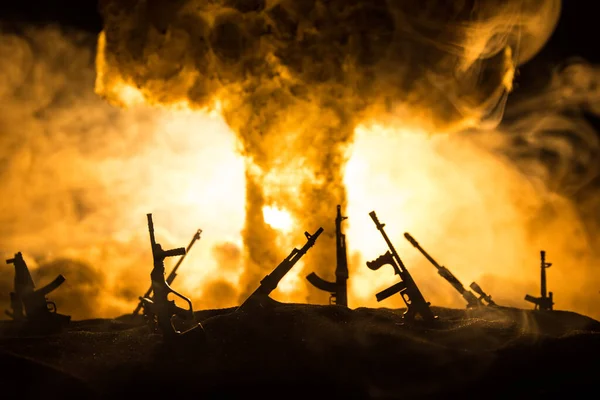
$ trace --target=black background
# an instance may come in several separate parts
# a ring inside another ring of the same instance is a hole
[[[598,43],[600,36],[600,17],[595,11],[595,1],[579,1],[565,0],[562,5],[562,11],[558,26],[549,41],[539,54],[520,68],[516,81],[513,97],[517,97],[521,91],[525,91],[533,85],[540,84],[540,76],[547,76],[550,69],[571,57],[581,57],[593,63],[600,62],[600,47]],[[94,33],[99,33],[102,28],[102,19],[98,11],[97,0],[46,0],[42,1],[24,0],[17,1],[3,0],[0,4],[0,20],[33,24],[41,24],[54,23],[61,25],[85,30]],[[600,127],[599,121],[594,119],[593,124]]]

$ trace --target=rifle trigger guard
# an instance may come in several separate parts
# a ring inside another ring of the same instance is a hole
[[[188,309],[185,311],[191,312],[193,309],[192,303],[190,299],[181,294],[174,290],[169,287],[169,289],[170,293],[171,293],[185,301],[188,305]],[[174,299],[172,302],[173,305],[175,305]]]
[[[58,312],[57,311],[57,308],[55,303],[51,301],[46,301],[47,308],[49,312],[54,313]]]

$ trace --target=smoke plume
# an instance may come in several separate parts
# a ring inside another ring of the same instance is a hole
[[[247,158],[246,226],[244,232],[247,271],[242,284],[247,286],[244,296],[286,253],[277,250],[296,241],[285,240],[260,218],[265,205],[288,210],[299,229],[313,231],[322,224],[327,233],[305,259],[320,273],[329,274],[335,260],[332,212],[336,204],[346,205],[343,170],[356,125],[370,119],[402,121],[403,126],[418,126],[432,132],[449,131],[500,122],[516,65],[532,57],[544,44],[557,22],[561,2],[532,0],[456,2],[438,1],[316,1],[312,0],[276,1],[127,1],[107,0],[100,2],[105,25],[99,44],[97,92],[115,102],[123,102],[123,87],[135,87],[147,102],[161,104],[184,103],[196,108],[211,107],[218,103],[229,126],[238,134]]]
[[[326,296],[302,283],[310,269],[329,279],[333,278],[335,203],[344,204],[350,273],[349,306],[404,306],[398,298],[377,304],[373,294],[397,281],[391,270],[371,272],[364,264],[387,250],[367,213],[376,210],[390,237],[427,299],[435,305],[464,307],[462,299],[401,235],[408,230],[440,264],[446,265],[466,286],[474,279],[501,304],[529,308],[523,294],[539,295],[539,249],[547,250],[549,290],[554,291],[556,307],[600,317],[597,296],[600,279],[597,269],[599,192],[591,183],[598,178],[598,138],[582,114],[598,114],[598,67],[575,59],[559,67],[547,87],[505,104],[515,66],[528,60],[543,46],[558,17],[559,2],[472,2],[459,8],[458,2],[197,2],[117,1],[103,3],[106,27],[98,42],[91,35],[49,27],[0,32],[0,184],[5,190],[0,218],[0,254],[8,259],[21,250],[39,287],[61,272],[68,280],[50,296],[60,311],[76,318],[110,317],[131,311],[149,286],[151,259],[145,214],[153,211],[157,240],[166,248],[183,247],[200,227],[204,233],[182,265],[173,288],[193,299],[195,309],[235,306],[293,248],[304,244],[303,231],[326,230],[306,258],[285,277],[274,296],[280,301],[327,303]],[[0,307],[6,308],[12,284],[12,265],[0,277]],[[271,221],[277,208],[291,213],[294,221]],[[96,90],[123,108],[112,106],[92,92]],[[168,269],[178,260],[166,260]]]
[[[94,94],[95,68],[95,35],[50,27],[41,28],[25,27],[2,27],[0,37],[0,185],[4,190],[0,220],[0,255],[3,260],[22,252],[38,288],[63,273],[67,281],[48,297],[57,304],[58,312],[72,315],[74,319],[115,316],[133,310],[139,296],[148,289],[152,264],[145,214],[153,211],[157,240],[166,248],[183,247],[199,227],[209,233],[194,246],[180,271],[187,277],[176,281],[173,286],[196,300],[203,294],[201,283],[206,275],[220,279],[210,248],[224,246],[234,256],[243,217],[243,200],[237,201],[244,186],[243,161],[234,157],[229,131],[219,120],[200,113],[164,111],[142,106],[124,110],[110,105]],[[0,308],[7,308],[14,275],[13,265],[4,265],[0,279]],[[234,169],[217,176],[201,172],[226,166]],[[211,133],[188,138],[192,129]],[[216,205],[229,217],[225,221],[214,210]],[[238,272],[232,265],[227,272],[234,281]],[[208,186],[215,199],[204,196],[203,188]],[[231,300],[222,300],[222,306],[234,305]],[[166,260],[167,268],[177,260]]]

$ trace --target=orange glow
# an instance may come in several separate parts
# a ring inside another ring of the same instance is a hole
[[[78,260],[89,266],[89,277],[67,262],[64,267],[65,287],[93,287],[94,307],[84,312],[74,302],[58,305],[76,317],[111,316],[131,311],[150,283],[151,259],[145,213],[153,213],[157,240],[165,248],[184,247],[199,227],[204,233],[183,264],[173,288],[192,298],[196,309],[234,306],[251,283],[260,279],[295,248],[305,245],[304,232],[326,227],[321,239],[281,282],[272,296],[279,301],[306,302],[316,291],[303,278],[312,270],[329,280],[335,272],[333,224],[337,203],[343,203],[350,271],[349,306],[403,306],[399,295],[377,304],[374,294],[398,281],[389,267],[373,272],[364,265],[388,250],[367,213],[376,211],[394,245],[428,301],[440,306],[465,307],[462,298],[402,236],[408,231],[438,262],[451,270],[466,287],[474,280],[500,304],[531,308],[522,298],[539,290],[539,250],[545,250],[553,267],[548,272],[548,288],[554,292],[556,307],[600,317],[598,303],[582,297],[581,288],[599,284],[593,245],[573,204],[550,188],[542,161],[532,160],[527,175],[503,154],[513,150],[508,133],[481,123],[482,116],[497,109],[500,117],[518,65],[540,49],[554,29],[561,3],[534,1],[526,11],[517,0],[497,12],[483,8],[475,19],[460,23],[438,21],[438,12],[419,20],[411,18],[419,14],[400,2],[386,2],[389,21],[415,20],[414,31],[402,31],[404,25],[390,22],[374,64],[362,63],[354,45],[363,39],[349,38],[347,61],[339,65],[310,52],[295,53],[295,40],[242,36],[248,45],[233,63],[221,58],[227,51],[227,39],[208,44],[203,54],[187,24],[173,24],[166,34],[147,23],[140,27],[148,40],[131,43],[140,16],[131,8],[113,17],[99,37],[94,69],[90,67],[91,53],[49,29],[39,34],[38,47],[58,50],[35,58],[29,45],[7,40],[1,59],[15,64],[2,99],[10,108],[5,126],[16,132],[2,136],[8,174],[0,175],[6,193],[0,224],[7,233],[2,239],[3,257],[22,250],[33,271],[56,259]],[[532,149],[543,150],[534,134],[551,124],[535,113],[563,104],[570,88],[583,99],[593,85],[589,68],[530,99],[520,128]],[[171,17],[192,17],[207,32],[237,13],[219,9],[188,7]],[[342,21],[305,21],[305,33],[330,39]],[[242,33],[254,32],[254,19],[232,19]],[[486,88],[479,88],[484,70],[494,75]],[[572,150],[552,137],[559,156]],[[65,91],[65,103],[50,101]],[[438,62],[423,67],[421,56]],[[439,35],[429,28],[445,23]],[[90,96],[91,81],[98,96]],[[209,13],[222,13],[222,21]],[[177,261],[168,259],[167,270]],[[79,61],[65,65],[63,59]],[[23,74],[35,67],[36,74]]]
[[[265,206],[263,209],[263,217],[266,223],[273,228],[281,231],[285,233],[289,233],[293,228],[293,221],[291,215],[287,211],[279,209],[275,207]]]

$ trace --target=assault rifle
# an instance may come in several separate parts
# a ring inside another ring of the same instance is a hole
[[[404,236],[414,247],[418,249],[427,260],[436,267],[440,276],[447,280],[463,297],[467,302],[467,308],[473,308],[485,305],[483,301],[484,300],[488,301],[488,305],[495,305],[490,296],[484,293],[478,285],[474,281],[471,285],[472,289],[474,285],[477,290],[475,290],[481,297],[477,297],[470,291],[464,288],[462,284],[452,273],[452,272],[445,267],[438,264],[419,244],[407,231]]]
[[[267,304],[267,300],[271,292],[276,289],[279,282],[306,253],[315,243],[317,239],[324,230],[321,226],[314,234],[304,233],[307,239],[307,243],[300,249],[294,248],[291,252],[272,272],[264,277],[260,282],[260,286],[240,305],[236,311],[243,311],[257,304],[260,308],[265,308]]]
[[[152,325],[162,331],[165,340],[172,340],[178,336],[186,334],[187,336],[194,335],[203,340],[204,338],[204,331],[202,325],[198,323],[193,327],[184,332],[179,331],[173,326],[172,317],[177,316],[185,320],[195,320],[192,304],[190,299],[172,289],[165,279],[165,272],[164,261],[166,257],[181,256],[186,255],[186,249],[182,247],[169,250],[163,250],[161,245],[156,242],[155,238],[152,214],[147,214],[148,226],[154,266],[150,275],[152,284],[153,298],[140,297],[147,317],[151,319]],[[174,300],[167,300],[170,293],[180,298],[188,304],[188,309],[181,308],[176,305]]]
[[[202,230],[198,229],[185,250],[185,253],[181,256],[172,270],[168,276],[166,280],[167,284],[171,285],[175,279],[177,275],[177,271],[187,255],[195,243],[198,239],[199,241]],[[140,301],[135,309],[132,314],[132,318],[136,317],[140,311],[143,307],[143,303],[144,302]],[[142,297],[152,299],[151,295],[153,290],[152,284],[147,291]]]
[[[389,251],[372,261],[366,263],[368,268],[372,270],[377,270],[384,265],[389,264],[393,267],[395,274],[399,275],[401,281],[375,295],[378,302],[382,301],[399,292],[407,307],[407,311],[404,314],[404,318],[408,320],[413,320],[419,315],[425,322],[431,322],[437,319],[430,308],[430,303],[425,301],[424,297],[400,258],[384,230],[385,223],[381,225],[374,210],[369,214],[389,247]]]
[[[336,228],[336,271],[335,269],[336,282],[327,281],[321,278],[313,272],[309,274],[306,278],[313,286],[323,291],[330,292],[330,304],[335,304],[348,307],[347,294],[348,264],[347,257],[345,236],[341,230],[341,222],[349,217],[342,216],[341,211],[341,206],[337,204],[337,215],[335,220]]]
[[[541,259],[541,297],[535,297],[528,295],[525,296],[525,300],[534,304],[535,305],[534,309],[538,310],[552,311],[554,303],[553,300],[553,293],[549,292],[547,296],[546,279],[546,269],[550,267],[553,264],[545,262],[545,251],[540,251]]]
[[[58,314],[56,304],[45,297],[50,293],[58,288],[65,280],[64,276],[60,275],[47,285],[39,289],[35,290],[35,286],[29,270],[24,260],[21,252],[17,252],[13,258],[5,260],[7,264],[13,264],[15,269],[14,286],[14,292],[10,292],[10,302],[12,311],[5,311],[5,313],[15,321],[45,324],[51,323],[60,325],[68,323],[72,317],[66,315]]]

